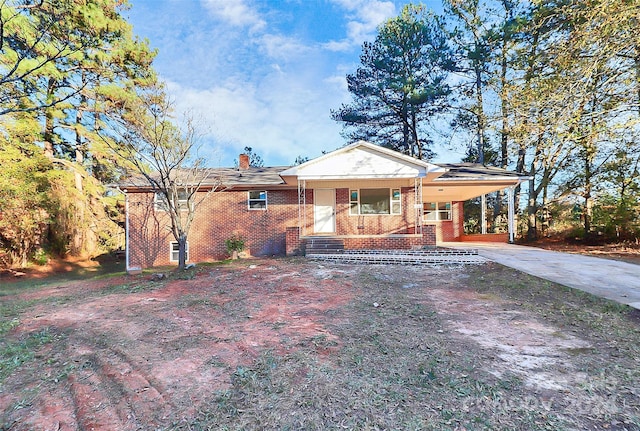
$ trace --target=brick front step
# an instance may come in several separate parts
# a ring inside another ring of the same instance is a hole
[[[328,254],[341,253],[344,249],[344,242],[342,239],[330,238],[312,238],[306,241],[306,252],[309,254]]]
[[[345,250],[341,252],[333,253],[307,253],[306,257],[315,260],[331,261],[341,263],[389,264],[412,265],[435,264],[478,264],[486,262],[486,259],[478,255],[477,250],[466,250],[435,249],[431,250]]]

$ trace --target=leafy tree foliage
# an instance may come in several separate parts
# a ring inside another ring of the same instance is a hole
[[[613,2],[609,0],[582,2],[565,0],[554,2],[535,2],[521,24],[522,43],[518,55],[524,71],[514,80],[511,91],[516,101],[513,127],[517,132],[513,137],[519,153],[518,169],[525,170],[525,158],[529,159],[529,173],[537,178],[529,187],[529,235],[534,238],[537,210],[546,204],[552,191],[557,196],[574,196],[582,199],[584,232],[588,235],[592,232],[592,213],[597,184],[601,182],[607,169],[606,161],[613,156],[618,141],[627,141],[638,133],[636,110],[637,106],[637,72],[634,51],[638,43],[637,32],[633,31],[640,5],[634,1]]]
[[[458,93],[466,99],[472,99],[471,103],[462,104],[457,107],[458,113],[458,122],[467,128],[475,130],[476,142],[475,150],[470,152],[476,156],[476,163],[485,164],[484,155],[486,136],[485,130],[487,121],[484,104],[488,71],[491,59],[491,48],[489,38],[489,28],[486,22],[489,18],[485,15],[481,17],[480,0],[467,0],[463,1],[444,1],[446,12],[453,18],[455,23],[462,23],[462,30],[455,26],[450,35],[455,47],[457,71],[470,79],[461,81],[458,85]]]
[[[355,74],[347,76],[348,88],[353,97],[353,102],[332,112],[333,119],[344,123],[346,138],[351,141],[363,139],[397,150],[420,159],[432,158],[431,143],[427,130],[431,119],[445,108],[446,97],[450,91],[446,82],[447,72],[453,68],[448,44],[435,16],[423,7],[410,4],[406,6],[398,17],[389,20],[381,27],[374,43],[364,42],[360,58],[361,64]]]
[[[12,153],[21,152],[30,158],[45,156],[48,160],[45,176],[49,191],[38,204],[30,207],[34,215],[45,214],[48,250],[77,255],[92,255],[115,246],[114,239],[119,228],[112,216],[117,213],[114,199],[105,195],[104,184],[116,181],[127,167],[98,134],[129,118],[138,99],[136,95],[157,80],[151,64],[155,55],[146,42],[136,38],[122,14],[128,6],[125,2],[114,0],[90,0],[79,2],[72,0],[9,0],[0,3],[0,114],[2,121],[0,128]],[[12,124],[29,124],[30,135],[21,134]],[[3,218],[16,217],[18,213],[7,207],[1,209]],[[3,248],[12,250],[18,247],[12,241],[4,240]],[[26,144],[31,150],[23,152]],[[11,157],[7,151],[3,156]]]
[[[35,2],[27,0],[13,2],[3,1],[0,5],[0,53],[0,115],[15,112],[29,112],[52,106],[74,95],[73,91],[58,94],[59,98],[50,97],[45,90],[48,79],[56,80],[69,62],[81,55],[81,50],[93,44],[91,36],[81,31],[68,33],[66,27],[68,15],[73,10],[74,2],[62,0]]]
[[[293,165],[299,165],[307,162],[309,159],[308,157],[300,155],[298,155],[294,161]]]
[[[51,220],[51,216],[49,195],[51,191],[50,179],[51,163],[43,154],[38,146],[29,142],[33,140],[34,130],[38,131],[37,124],[27,117],[17,116],[6,120],[5,128],[8,133],[0,134],[0,199],[2,203],[0,210],[0,264],[8,265],[15,263],[25,266],[29,258],[38,248],[43,247],[46,239],[48,224]]]

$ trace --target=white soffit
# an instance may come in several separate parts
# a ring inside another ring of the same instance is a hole
[[[471,186],[465,185],[455,186],[457,185],[438,186],[429,184],[428,186],[423,187],[423,199],[425,202],[430,201],[436,202],[455,201],[464,201],[486,194],[500,190],[506,189],[509,185],[484,184]]]
[[[446,169],[372,144],[361,141],[300,165],[281,172],[281,176],[297,176],[299,180],[324,179],[345,179],[408,178],[425,177],[429,174],[443,174]]]

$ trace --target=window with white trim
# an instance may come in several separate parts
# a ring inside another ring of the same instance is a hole
[[[354,189],[350,190],[350,215],[362,215],[401,214],[401,189],[378,188],[376,189]]]
[[[424,221],[441,221],[452,220],[451,202],[424,202],[423,206]]]
[[[156,211],[167,211],[168,207],[166,195],[162,192],[155,192],[154,197],[154,207]],[[178,207],[182,210],[186,210],[188,203],[188,197],[186,189],[179,189],[178,192]]]
[[[170,244],[170,261],[173,262],[178,262],[179,260],[179,245],[177,241],[171,241]],[[185,262],[190,260],[189,259],[189,243],[187,242],[185,246]]]
[[[248,210],[267,210],[267,191],[262,190],[262,191],[257,190],[253,191],[248,191]]]

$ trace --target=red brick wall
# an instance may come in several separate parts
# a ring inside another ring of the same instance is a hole
[[[435,226],[431,225],[424,225],[422,228],[423,232],[422,237],[423,235],[423,245],[426,246],[435,246],[437,243],[436,233],[435,230]]]
[[[417,248],[425,246],[436,246],[435,227],[432,225],[427,225],[423,227],[423,236],[386,236],[377,237],[369,236],[344,238],[345,249],[350,249],[355,250],[362,249],[397,250]]]
[[[298,199],[297,190],[268,190],[267,210],[249,210],[247,203],[247,191],[216,192],[209,195],[198,208],[188,236],[189,248],[189,261],[196,262],[216,260],[228,257],[224,241],[234,233],[246,238],[246,250],[252,255],[285,255],[286,227],[297,226],[298,220]],[[129,232],[130,248],[130,265],[145,267],[170,264],[170,242],[175,240],[169,230],[170,223],[166,213],[153,211],[153,194],[129,193],[130,228]]]
[[[246,239],[246,250],[253,256],[291,254],[302,247],[297,231],[287,229],[298,226],[298,190],[268,190],[267,210],[249,210],[247,204],[247,191],[216,192],[209,195],[198,208],[188,236],[190,262],[211,261],[228,258],[224,241],[235,233]],[[129,193],[129,226],[130,266],[146,267],[170,264],[170,242],[174,240],[169,228],[170,222],[166,213],[153,210],[153,195],[149,193]],[[349,188],[336,189],[336,226],[338,235],[372,235],[413,233],[415,229],[415,211],[413,207],[413,188],[402,188],[402,215],[349,216]],[[399,249],[436,244],[436,226],[426,225],[423,229],[425,233],[422,238],[355,238],[344,241],[347,248],[368,248]],[[313,190],[306,190],[307,236],[313,233]],[[457,206],[454,204],[454,218],[457,217]]]
[[[410,249],[436,245],[436,238],[435,225],[424,225],[422,236],[378,236],[346,237],[342,238],[345,249],[350,250],[368,249],[371,250],[391,250]],[[300,237],[298,227],[287,228],[286,251],[287,256],[304,254],[305,245],[306,239]]]
[[[169,243],[174,240],[169,228],[170,222],[166,213],[154,211],[153,194],[129,193],[127,197],[129,202],[129,231],[128,235],[129,247],[129,262],[131,267],[148,267],[162,263],[169,263]]]
[[[509,240],[509,233],[491,233],[489,234],[480,234],[462,235],[459,241],[468,242],[486,242],[507,243]]]
[[[350,215],[350,189],[346,188],[342,188],[336,189],[336,233],[339,235],[371,235],[401,233],[413,232],[416,221],[415,219],[414,200],[414,188],[401,188],[402,208],[401,214],[397,215],[386,214],[384,215]],[[314,231],[312,223],[310,232]]]
[[[304,244],[300,237],[300,231],[299,227],[295,226],[296,227],[287,227],[286,232],[286,256],[300,255],[304,255]]]
[[[430,226],[434,226],[436,237],[438,242],[454,242],[459,241],[464,232],[463,223],[464,223],[463,202],[452,202],[452,220],[448,221],[438,221],[428,222]]]

